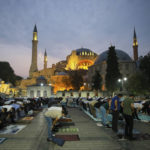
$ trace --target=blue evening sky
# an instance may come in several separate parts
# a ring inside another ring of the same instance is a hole
[[[38,68],[43,69],[43,56],[45,48],[46,48],[48,56],[48,67],[61,60],[65,60],[66,56],[70,54],[72,50],[77,49],[82,47],[90,49],[98,54],[106,50],[111,44],[116,46],[117,49],[123,50],[133,57],[132,43],[133,39],[133,30],[135,25],[139,46],[139,55],[146,55],[150,50],[150,0],[0,0],[0,61],[9,61],[16,74],[26,77],[28,76],[31,62],[32,44],[32,34],[35,23],[37,25],[38,33]]]

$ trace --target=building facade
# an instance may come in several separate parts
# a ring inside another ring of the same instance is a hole
[[[47,84],[47,81],[44,76],[41,76],[36,79],[36,84],[35,84],[28,86],[27,87],[27,97],[31,98],[40,97],[45,97],[43,98],[51,97],[53,94],[52,88],[50,84]]]
[[[134,28],[133,45],[133,59],[124,51],[123,50],[115,49],[116,54],[118,58],[119,68],[119,70],[122,76],[122,78],[124,77],[128,78],[133,74],[136,72],[137,68],[136,63],[138,60],[138,46],[136,34],[135,30]],[[94,64],[90,67],[89,68],[88,73],[88,77],[89,87],[92,87],[92,78],[97,70],[100,74],[102,78],[102,91],[106,91],[107,90],[105,84],[105,80],[107,65],[107,58],[108,50],[107,50],[103,52],[97,57],[97,58]]]

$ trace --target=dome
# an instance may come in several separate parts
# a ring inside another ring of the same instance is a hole
[[[42,84],[40,83],[47,84],[47,81],[45,77],[43,76],[39,76],[39,78],[38,76],[36,80],[37,84]]]
[[[65,72],[60,72],[56,73],[56,75],[67,75],[67,73]]]
[[[86,48],[79,48],[81,49],[77,49],[76,52],[77,55],[81,55],[81,54],[86,52],[87,54],[88,56],[88,54],[91,55],[98,55],[91,50]]]
[[[125,52],[121,50],[115,49],[117,56],[119,61],[132,61],[131,57],[126,53]],[[94,64],[94,65],[99,64],[102,62],[107,60],[107,56],[108,50],[105,51],[98,56]]]

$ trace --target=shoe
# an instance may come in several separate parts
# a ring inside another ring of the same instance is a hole
[[[106,123],[105,127],[110,128],[111,128],[108,123],[107,125]]]
[[[123,137],[117,140],[122,141],[128,140],[127,139]]]
[[[49,138],[48,139],[47,137],[47,141],[50,142],[53,140]]]
[[[102,127],[100,126],[104,126],[100,123],[97,123],[96,125]]]

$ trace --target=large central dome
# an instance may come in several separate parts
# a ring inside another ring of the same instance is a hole
[[[76,54],[79,55],[98,55],[91,50],[86,48],[78,48],[80,49],[76,49]]]
[[[78,48],[80,49],[73,50],[70,55],[67,56],[67,64],[65,69],[68,70],[77,70],[81,69],[88,70],[88,67],[94,64],[95,60],[96,60],[97,54],[92,51],[92,50],[85,48]]]
[[[121,50],[115,49],[117,56],[119,61],[132,61],[131,57],[126,53],[125,52]],[[100,64],[102,62],[107,60],[107,58],[108,50],[105,51],[98,56],[94,64],[97,65],[95,64]]]

